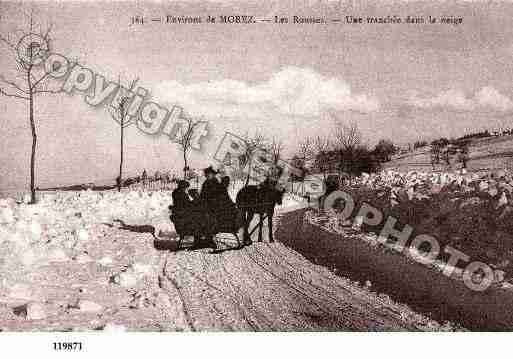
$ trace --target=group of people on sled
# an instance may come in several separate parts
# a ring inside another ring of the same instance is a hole
[[[189,189],[190,183],[185,180],[180,180],[177,187],[172,193],[173,204],[170,208],[172,212],[171,218],[179,235],[186,234],[193,235],[195,239],[194,246],[211,247],[215,248],[213,237],[223,226],[228,226],[234,221],[237,214],[236,205],[230,197],[228,191],[230,180],[229,176],[224,176],[219,180],[217,176],[219,173],[210,166],[204,169],[204,174],[206,178],[202,185],[200,193],[197,189]]]

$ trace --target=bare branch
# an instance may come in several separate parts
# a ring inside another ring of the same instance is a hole
[[[257,149],[266,147],[265,145],[266,141],[265,137],[262,133],[256,132],[253,137],[248,134],[250,133],[246,133],[244,137],[244,141],[246,142],[247,147],[247,151],[251,152],[251,154]]]
[[[58,94],[63,92],[63,90],[62,89],[52,90],[46,89],[44,90],[34,90],[33,93],[36,94],[47,93],[54,94]]]
[[[275,137],[273,137],[271,141],[268,145],[267,148],[267,152],[269,152],[271,159],[271,160],[274,165],[278,165],[279,162],[282,157],[284,146],[283,142]]]
[[[48,26],[48,27],[45,33],[44,32],[44,35],[42,31],[40,31],[43,38],[47,43],[49,40],[49,35],[53,27],[53,25],[51,22]]]
[[[38,84],[46,78],[47,78],[47,76],[52,72],[46,72],[42,77],[35,81],[32,85],[32,89],[35,89]]]
[[[357,125],[354,121],[347,125],[343,123],[332,114],[334,118],[335,125],[334,144],[338,150],[346,151],[355,149],[361,143],[362,137]]]
[[[17,98],[26,100],[30,100],[29,99],[28,97],[20,96],[22,95],[8,93],[1,88],[0,89],[0,94],[4,95],[4,96]]]
[[[113,107],[109,107],[111,106],[107,107],[109,113],[113,120],[117,121],[118,117],[117,118],[117,113],[113,111],[116,111],[116,109],[111,108]]]
[[[7,80],[3,75],[0,75],[0,81],[1,81],[17,89],[17,90],[26,94],[29,94],[29,92],[28,92],[20,87],[20,86],[15,83],[15,82]]]
[[[313,145],[315,149],[315,152],[320,153],[324,152],[328,150],[330,146],[330,142],[328,138],[327,137],[317,136],[313,141]]]
[[[135,79],[131,82],[129,87],[129,91],[133,91],[134,90],[137,83],[139,79],[140,78],[137,78]]]
[[[33,24],[34,26],[33,18],[33,14],[34,10],[32,7],[30,15],[30,33],[33,33]]]
[[[301,157],[304,161],[308,160],[313,154],[312,152],[313,142],[311,138],[310,137],[306,137],[302,142],[300,142],[298,151]]]
[[[26,81],[26,73],[25,75],[26,70],[23,64],[20,60],[17,60],[15,61],[16,65],[16,69],[18,73],[23,74],[21,75],[16,76],[20,78],[24,81]]]
[[[134,124],[136,122],[132,119],[129,120],[123,123],[123,128],[126,128]]]
[[[188,118],[187,127],[181,132],[177,142],[186,153],[192,146],[192,142],[194,135],[194,131],[197,126],[203,121],[199,120],[195,120]]]
[[[6,44],[10,49],[16,53],[17,53],[16,45],[8,40],[8,39],[0,34],[0,41]]]

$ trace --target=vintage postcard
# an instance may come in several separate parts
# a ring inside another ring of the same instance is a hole
[[[513,4],[507,1],[490,1],[200,0],[188,1],[0,1],[0,332],[318,332],[509,331],[513,329],[513,74]],[[52,351],[81,351],[83,342],[54,341]]]

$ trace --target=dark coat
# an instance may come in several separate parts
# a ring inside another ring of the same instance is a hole
[[[185,211],[189,209],[191,202],[188,195],[187,194],[183,188],[178,188],[174,190],[173,189],[172,196],[173,202],[173,206],[176,211]]]
[[[210,228],[214,228],[214,224],[205,210],[201,200],[191,201],[184,188],[177,188],[172,192],[173,206],[169,206],[172,211],[170,219],[174,223],[176,231],[181,236],[189,234],[196,235],[199,233],[209,233]]]
[[[222,194],[224,188],[220,182],[215,178],[205,180],[203,184],[201,189],[200,198],[203,202],[209,211],[216,211],[219,207],[219,200]]]
[[[235,205],[235,204],[229,195],[228,190],[225,186],[222,186],[222,189],[221,187],[218,199],[219,198],[220,205],[224,207],[225,206]]]

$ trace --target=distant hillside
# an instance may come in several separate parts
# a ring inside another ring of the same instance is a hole
[[[513,169],[513,136],[508,136],[494,137],[472,140],[469,149],[469,154],[470,158],[467,164],[468,171],[476,171],[503,168],[509,168]],[[401,171],[417,170],[426,171],[432,170],[430,159],[430,145],[404,154],[396,156],[389,162],[383,164],[384,169],[395,169]],[[451,161],[451,169],[460,169],[461,165],[454,157]],[[449,170],[448,166],[444,164],[437,164],[434,170]]]

